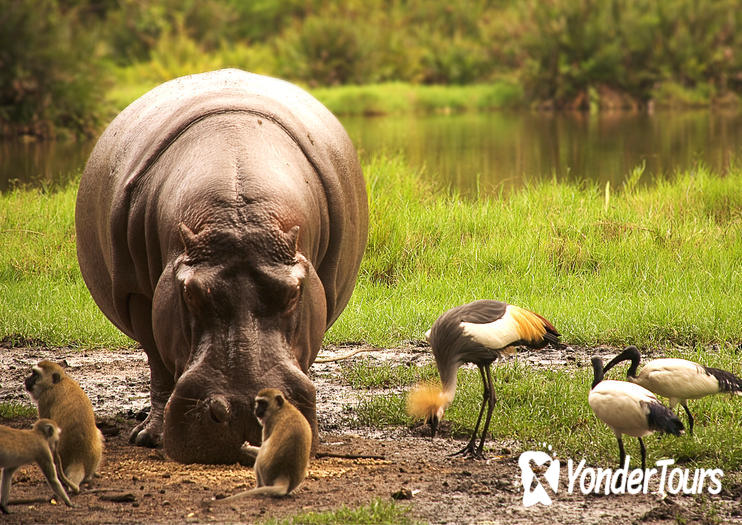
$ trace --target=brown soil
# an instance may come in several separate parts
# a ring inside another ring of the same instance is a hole
[[[282,499],[259,498],[230,504],[206,504],[216,498],[255,486],[253,470],[238,465],[226,466],[183,465],[169,460],[160,451],[131,446],[127,442],[128,432],[147,405],[148,372],[143,354],[132,350],[100,350],[83,352],[69,349],[0,348],[0,401],[32,404],[21,384],[31,365],[43,358],[68,361],[70,375],[79,381],[93,402],[106,442],[105,460],[95,485],[72,497],[73,509],[50,499],[51,493],[37,467],[23,467],[16,472],[11,493],[10,515],[0,518],[3,523],[57,522],[74,523],[115,523],[252,522],[264,519],[286,517],[305,512],[360,506],[378,498],[387,501],[400,496],[399,504],[408,506],[411,519],[433,523],[658,523],[679,521],[704,523],[742,521],[742,485],[726,486],[719,496],[674,496],[663,498],[655,494],[632,496],[596,496],[570,495],[561,487],[551,506],[523,507],[517,444],[489,442],[490,453],[487,461],[476,461],[447,456],[464,444],[449,437],[429,439],[422,428],[358,429],[350,425],[353,404],[365,394],[338,383],[338,363],[314,364],[311,375],[318,387],[321,442],[320,451],[349,457],[319,457],[311,461],[308,478],[292,495]],[[525,354],[518,357],[539,366],[574,366],[574,361],[587,361],[586,354],[570,348],[537,358]],[[416,364],[431,358],[427,350],[410,346],[369,354],[374,359]],[[31,426],[31,418],[0,422],[17,427]],[[342,354],[346,349],[332,349],[323,352]]]

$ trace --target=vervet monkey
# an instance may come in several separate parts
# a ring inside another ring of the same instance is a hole
[[[33,367],[31,375],[25,379],[25,387],[37,404],[39,417],[52,419],[61,428],[61,436],[58,450],[64,472],[73,484],[90,483],[101,461],[103,449],[103,436],[96,426],[91,402],[77,383],[69,377],[60,365],[49,361],[43,360]]]
[[[262,426],[262,443],[260,447],[255,447],[245,443],[241,449],[244,454],[255,457],[255,469],[258,487],[223,499],[220,502],[231,502],[237,499],[261,495],[277,497],[287,495],[305,479],[311,450],[312,438],[311,428],[304,415],[285,398],[282,392],[276,389],[267,388],[261,390],[255,398],[255,415]]]
[[[59,466],[57,450],[60,437],[60,429],[51,419],[40,419],[34,425],[32,429],[25,430],[12,428],[0,424],[0,467],[2,467],[2,480],[0,484],[0,509],[4,513],[9,513],[7,507],[13,475],[18,467],[35,462],[40,468],[57,497],[67,505],[73,506],[60,482],[60,478],[64,479],[64,475]],[[72,484],[73,490],[77,488]]]

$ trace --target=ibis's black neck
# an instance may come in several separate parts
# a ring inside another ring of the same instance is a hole
[[[602,381],[604,376],[603,365],[602,359],[599,357],[592,357],[592,363],[594,375],[594,379],[591,387],[591,391],[598,384]]]
[[[637,372],[641,357],[638,349],[633,345],[627,347],[618,355],[605,366],[604,373],[620,362],[630,360],[631,364],[627,371],[627,377],[632,378],[636,378]]]
[[[627,377],[635,378],[637,375],[637,371],[640,361],[641,357],[638,350],[635,346],[631,346],[627,348],[621,353],[626,355],[626,359],[631,359],[631,365],[627,371]]]

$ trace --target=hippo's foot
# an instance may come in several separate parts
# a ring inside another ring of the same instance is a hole
[[[162,417],[153,417],[152,412],[147,418],[133,429],[129,436],[129,442],[138,446],[153,448],[158,447],[162,445]]]

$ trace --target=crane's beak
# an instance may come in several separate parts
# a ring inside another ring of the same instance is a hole
[[[431,428],[431,439],[434,438],[437,432],[439,424],[439,420],[438,416],[434,415],[430,419],[429,423]]]

